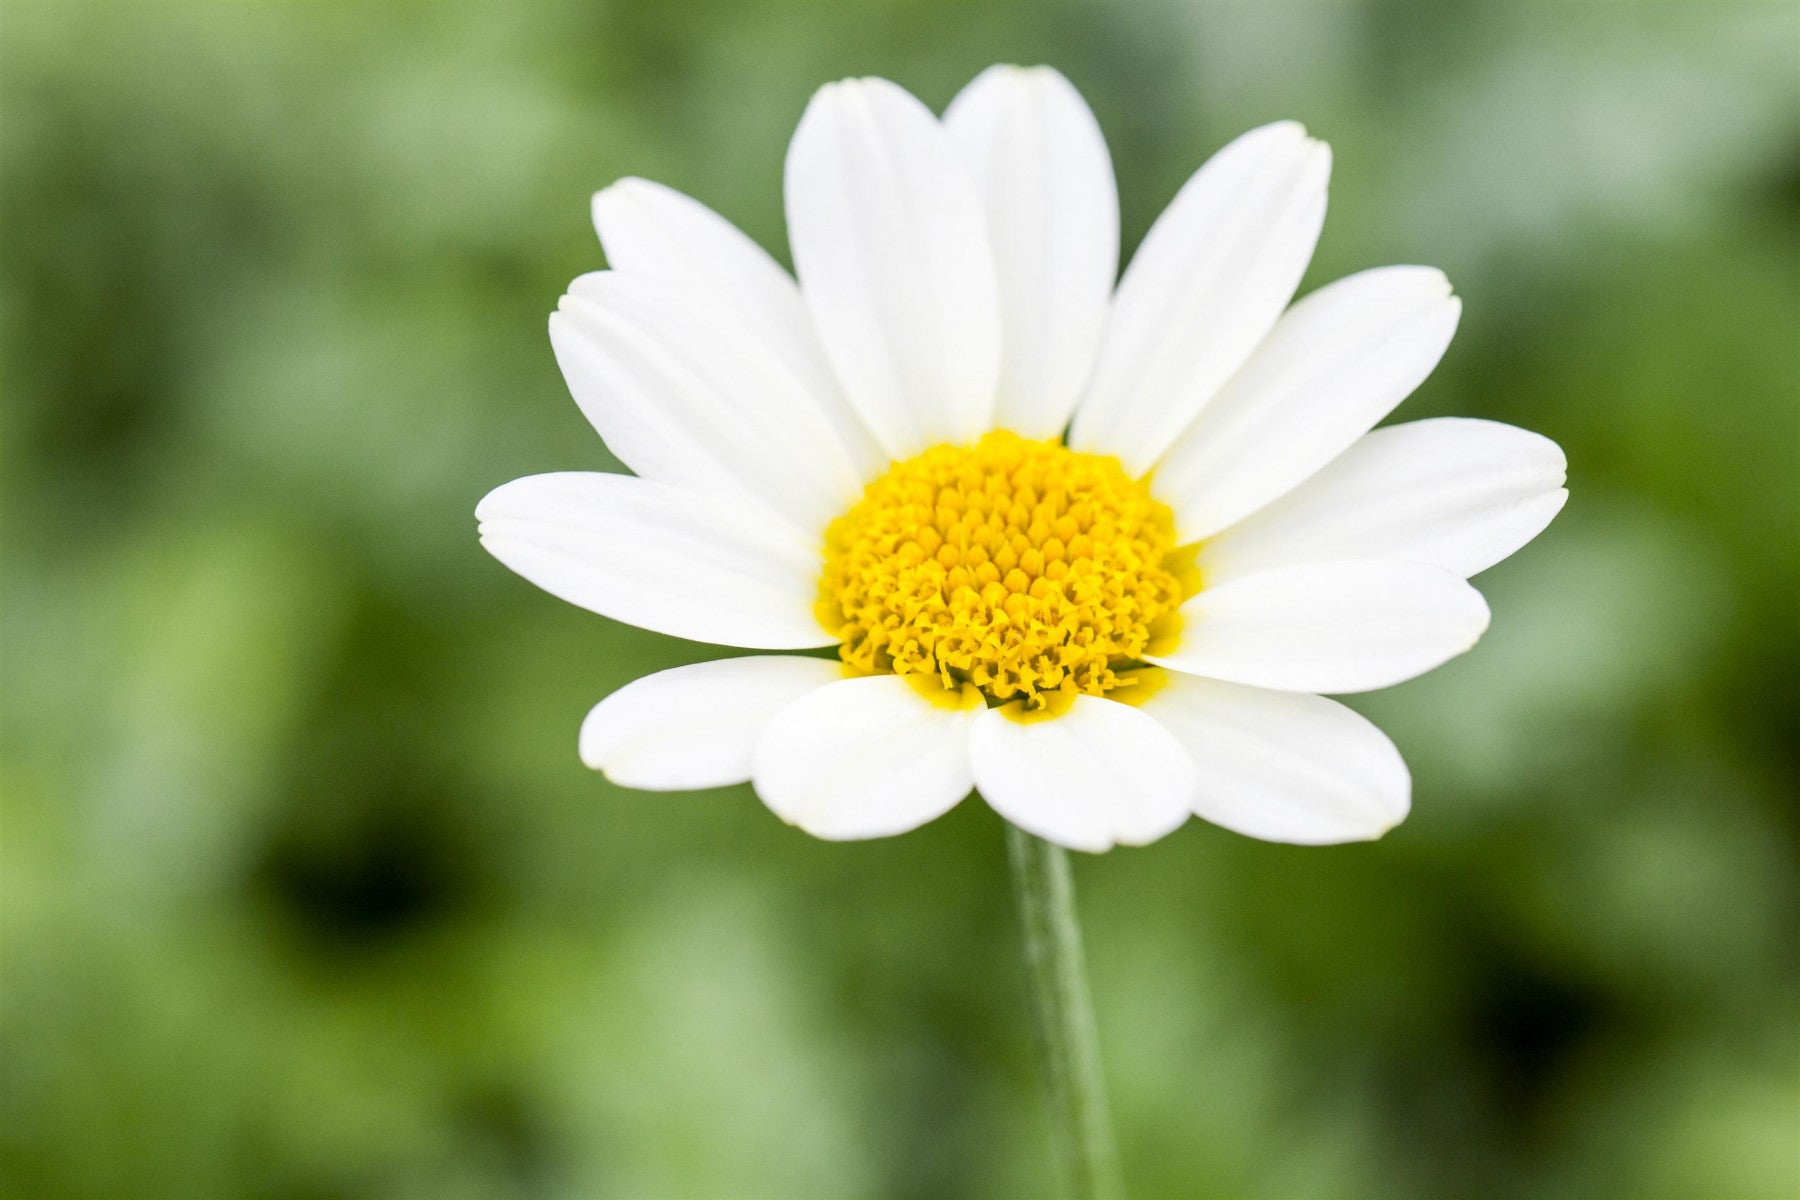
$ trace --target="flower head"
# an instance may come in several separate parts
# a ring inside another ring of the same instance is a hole
[[[895,834],[934,818],[974,789],[1017,826],[1075,849],[1151,842],[1194,813],[1254,837],[1315,844],[1377,837],[1409,811],[1411,782],[1393,744],[1365,719],[1323,695],[1381,688],[1425,672],[1475,644],[1489,613],[1467,578],[1513,552],[1546,526],[1565,500],[1563,454],[1545,438],[1494,422],[1441,418],[1371,430],[1429,375],[1451,340],[1461,306],[1437,270],[1381,267],[1330,284],[1289,306],[1323,223],[1330,152],[1293,122],[1254,129],[1221,150],[1182,187],[1118,281],[1118,206],[1106,143],[1080,95],[1054,70],[991,67],[938,118],[897,85],[871,78],[827,85],[810,102],[788,153],[785,192],[798,283],[722,217],[666,187],[628,178],[594,197],[594,218],[612,270],[578,277],[550,320],[551,341],[577,403],[632,475],[536,475],[498,487],[478,508],[483,542],[498,559],[553,594],[602,614],[676,637],[769,651],[837,647],[836,658],[787,654],[726,659],[648,675],[600,702],[581,727],[581,757],[619,784],[663,790],[749,782],[780,817],[824,838]]]

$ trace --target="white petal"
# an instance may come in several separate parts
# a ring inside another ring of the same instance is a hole
[[[1197,773],[1189,755],[1168,731],[1138,709],[1096,696],[1079,695],[1068,710],[1056,716],[1017,718],[1013,707],[983,710],[976,719],[970,747],[977,788],[990,806],[1022,830],[1072,849],[1100,852],[1116,844],[1140,845],[1155,841],[1179,826],[1190,813]]]
[[[596,194],[592,203],[593,220],[611,266],[619,271],[667,280],[719,307],[787,365],[826,415],[865,479],[885,468],[886,456],[878,453],[871,435],[843,398],[825,360],[795,281],[759,245],[714,211],[672,188],[638,178],[625,178]]]
[[[816,537],[861,494],[861,475],[802,383],[778,358],[728,320],[717,317],[684,286],[610,270],[578,277],[550,321],[551,341],[573,396],[615,455],[641,477],[766,508]]]
[[[785,526],[714,498],[625,475],[567,472],[524,477],[493,490],[477,506],[482,544],[506,566],[555,596],[608,617],[660,633],[716,644],[763,649],[797,649],[834,644],[837,639],[822,628],[813,612],[821,566],[818,557]]]
[[[752,775],[752,749],[775,713],[810,691],[843,678],[840,662],[803,657],[753,656],[681,666],[640,678],[609,695],[591,710],[581,726],[579,744],[581,761],[621,786],[653,790],[699,789],[746,782]]]
[[[1205,677],[1291,691],[1343,693],[1379,689],[1414,677],[1471,648],[1488,625],[1488,609],[1480,594],[1457,575],[1435,567],[1389,560],[1354,560],[1277,568],[1206,588],[1182,605],[1179,646],[1173,653],[1146,657],[1162,666]]]
[[[961,147],[982,192],[997,267],[1003,335],[1002,363],[995,423],[1029,438],[1060,435],[1092,370],[1118,265],[1118,203],[1110,158],[1101,130],[1080,94],[1061,74],[1049,67],[994,66],[967,85],[946,110],[944,124]]]
[[[1183,542],[1208,537],[1291,490],[1349,447],[1417,387],[1439,362],[1456,328],[1461,306],[1441,272],[1431,268],[1404,266],[1367,271],[1342,279],[1309,295],[1283,316],[1257,351],[1174,444],[1155,471],[1157,497],[1172,507]]]
[[[778,712],[753,751],[753,784],[766,805],[785,821],[823,839],[848,840],[887,836],[913,829],[951,809],[973,786],[968,759],[969,728],[975,709],[934,704],[899,676],[885,675],[841,680],[811,692]]]
[[[1193,808],[1202,818],[1248,836],[1270,841],[1317,845],[1374,839],[1404,819],[1410,808],[1410,775],[1396,748],[1382,731],[1343,704],[1320,696],[1250,687],[1170,673],[1140,708],[1171,731],[1188,751],[1199,773]]]
[[[1218,152],[1190,178],[1144,239],[1119,285],[1093,381],[1075,416],[1069,443],[1079,450],[1117,455],[1134,474],[1148,470],[1268,332],[1292,296],[1311,257],[1323,221],[1330,164],[1330,151],[1293,122],[1281,122],[1248,132]]]
[[[937,442],[970,442],[989,429],[998,377],[1000,331],[994,265],[977,188],[948,133],[918,100],[885,79],[859,79],[827,85],[813,97],[796,131],[786,162],[786,201],[791,243],[802,290],[830,361],[848,397],[890,456],[908,457]]]
[[[1346,558],[1394,558],[1434,565],[1467,577],[1509,556],[1541,531],[1566,501],[1566,460],[1560,448],[1549,439],[1513,426],[1482,420],[1443,417],[1392,426],[1370,432],[1301,486],[1205,543],[1197,560],[1203,578],[1213,583],[1277,566]]]

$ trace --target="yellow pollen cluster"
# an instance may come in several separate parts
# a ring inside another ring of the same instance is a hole
[[[973,446],[939,445],[891,467],[829,531],[819,606],[821,621],[841,636],[840,657],[855,670],[913,676],[925,687],[934,679],[953,694],[970,683],[996,704],[1022,699],[1036,710],[1078,693],[1102,694],[1131,680],[1120,675],[1171,627],[1183,595],[1171,513],[1125,472],[1115,458],[1073,452],[1055,441],[1031,441],[1005,431],[989,433]]]

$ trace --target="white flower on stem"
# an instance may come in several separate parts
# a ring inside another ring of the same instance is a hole
[[[763,655],[677,668],[640,679],[600,702],[580,730],[583,761],[625,786],[668,790],[748,782],[781,818],[825,839],[892,835],[934,819],[974,791],[1022,829],[1076,850],[1153,842],[1194,814],[1259,839],[1322,844],[1379,837],[1409,811],[1410,776],[1389,738],[1326,694],[1380,689],[1428,671],[1475,644],[1489,617],[1467,577],[1508,556],[1543,529],[1566,500],[1564,455],[1547,438],[1494,422],[1441,417],[1370,431],[1434,370],[1461,309],[1440,271],[1407,265],[1363,271],[1291,303],[1324,220],[1330,151],[1290,121],[1250,131],[1221,150],[1181,188],[1119,280],[1116,188],[1102,132],[1076,90],[1053,69],[994,67],[971,82],[940,119],[898,85],[872,78],[829,84],[811,100],[787,154],[785,200],[798,281],[720,216],[667,187],[627,178],[595,196],[593,214],[611,269],[578,277],[550,320],[552,346],[578,405],[633,476],[562,472],[508,482],[478,506],[482,542],[501,562],[554,595],[609,617],[680,638],[778,652],[837,646],[837,656]]]

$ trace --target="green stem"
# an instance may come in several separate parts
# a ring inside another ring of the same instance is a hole
[[[1020,913],[1035,1020],[1040,1064],[1048,1088],[1058,1150],[1077,1200],[1114,1200],[1124,1192],[1112,1130],[1067,854],[1065,850],[1008,824],[1007,834],[1014,889]]]

